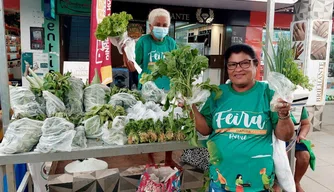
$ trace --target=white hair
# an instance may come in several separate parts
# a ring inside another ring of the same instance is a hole
[[[167,10],[160,8],[156,9],[155,9],[151,11],[148,17],[149,23],[149,24],[153,25],[157,17],[161,17],[162,16],[167,18],[168,26],[170,26],[171,19],[170,14]]]

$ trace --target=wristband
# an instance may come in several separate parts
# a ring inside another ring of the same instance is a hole
[[[290,110],[286,116],[282,117],[278,115],[279,119],[281,120],[285,120],[289,118],[290,118]]]

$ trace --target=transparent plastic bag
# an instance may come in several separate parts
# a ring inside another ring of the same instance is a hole
[[[290,168],[288,157],[286,153],[286,143],[276,138],[274,131],[273,131],[272,135],[273,145],[273,157],[275,169],[275,173],[279,184],[284,191],[292,192],[296,192],[296,190],[293,173],[292,172]]]
[[[83,96],[84,92],[83,87],[84,89],[84,84],[81,79],[73,77],[72,77],[68,79],[71,88],[67,94],[66,93],[65,101],[68,115],[69,114],[79,114],[84,112],[83,107]]]
[[[119,93],[112,96],[111,97],[109,103],[110,104],[114,106],[119,105],[117,106],[122,106],[125,110],[134,106],[137,102],[136,98],[132,95],[127,93]]]
[[[124,51],[127,57],[127,59],[133,63],[136,70],[138,70],[137,71],[139,75],[142,71],[141,67],[138,65],[135,59],[135,47],[136,43],[135,40],[129,37],[127,32],[126,32],[121,35],[116,37],[109,37],[110,42],[115,46],[116,46],[120,54],[123,54],[122,47],[124,47]]]
[[[203,90],[198,87],[194,86],[192,89],[193,96],[191,98],[187,98],[187,99],[186,103],[190,105],[195,104],[200,104],[205,103],[208,98],[209,98],[211,94],[209,90]]]
[[[75,137],[73,139],[72,146],[75,147],[83,148],[87,148],[87,139],[85,134],[85,130],[84,126],[79,126],[75,128],[76,132]]]
[[[168,115],[168,112],[163,111],[161,107],[157,104],[151,101],[144,104],[140,101],[138,103],[131,108],[127,110],[128,115],[127,116],[128,119],[138,120],[143,119],[151,119],[151,118],[156,122],[157,120],[161,120],[162,121],[164,117]]]
[[[55,115],[56,113],[61,112],[65,112],[66,108],[64,104],[59,98],[48,91],[43,91],[43,96],[46,101],[46,113],[48,117],[51,117]]]
[[[155,103],[150,101],[150,102],[145,103],[146,111],[144,115],[144,119],[150,119],[150,118],[154,119],[154,123],[155,122],[158,120],[163,121],[163,118],[166,116],[168,116],[168,112],[163,111],[163,110],[160,105],[159,105]]]
[[[88,119],[83,122],[85,130],[86,137],[92,139],[100,138],[102,136],[102,132],[100,119],[101,118],[97,115]]]
[[[117,47],[118,50],[120,54],[123,54],[122,49],[123,45],[124,46],[126,42],[127,41],[131,38],[129,37],[127,32],[126,32],[121,35],[120,36],[108,37],[111,43],[116,47]]]
[[[106,104],[106,95],[108,95],[111,93],[110,88],[102,84],[94,84],[84,89],[84,104],[85,110],[86,112],[90,110],[95,106],[100,105]]]
[[[20,87],[10,87],[10,105],[14,112],[13,118],[22,118],[26,117],[31,118],[41,115],[45,115],[40,105],[35,99],[35,95],[29,89]]]
[[[122,116],[118,116],[113,120],[112,127],[111,129],[108,129],[108,122],[107,122],[103,125],[102,130],[103,133],[102,138],[103,142],[109,145],[123,145],[127,143],[127,137],[125,133],[126,117]]]
[[[270,103],[271,111],[275,112],[280,103],[278,101],[279,98],[291,104],[293,101],[293,93],[296,88],[296,86],[287,78],[282,74],[275,72],[270,72],[268,76],[268,80],[269,86],[270,89],[275,91],[275,93]]]
[[[138,120],[142,118],[143,118],[144,114],[145,116],[146,109],[145,105],[140,101],[138,101],[133,107],[126,110],[128,119]]]
[[[156,103],[160,103],[165,100],[166,96],[166,95],[163,90],[159,89],[154,82],[150,81],[142,85],[142,95],[146,102],[151,101],[155,102]]]
[[[32,120],[27,118],[23,118],[23,119],[16,120],[10,123],[2,141],[0,145],[0,153],[9,154],[18,153],[29,152],[38,142],[42,133],[41,129],[43,124],[43,121]]]
[[[63,118],[53,117],[51,118],[47,118],[44,122],[42,128],[42,135],[40,138],[38,145],[36,147],[35,151],[40,151],[38,152],[46,153],[62,151],[70,152],[72,149],[72,145],[73,139],[76,133],[74,129],[74,124],[70,122]]]
[[[117,116],[116,118],[115,116],[115,120],[114,118],[112,124],[112,129],[115,130],[124,131],[126,123],[127,123],[127,117],[125,116]]]

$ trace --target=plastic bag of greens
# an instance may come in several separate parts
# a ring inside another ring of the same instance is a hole
[[[73,77],[72,77],[68,79],[71,88],[65,97],[65,101],[68,114],[80,114],[84,112],[83,107],[83,96],[84,92],[83,87],[84,89],[84,84],[81,79]]]
[[[106,86],[102,84],[94,84],[84,89],[84,101],[85,111],[89,111],[92,107],[99,105],[102,105],[107,103],[106,98],[107,95],[110,95],[111,92],[109,87]]]
[[[0,145],[0,153],[10,154],[28,152],[37,144],[42,133],[41,129],[43,124],[43,121],[32,120],[27,118],[23,118],[23,119],[16,120],[9,124],[8,128]]]
[[[125,110],[134,106],[137,102],[136,98],[132,95],[127,93],[119,93],[112,96],[111,97],[109,103],[110,104],[114,106],[119,105],[117,106],[122,106]]]
[[[75,128],[76,132],[74,139],[73,137],[73,141],[72,145],[73,147],[86,148],[87,146],[87,139],[85,134],[85,130],[84,126],[79,126]]]
[[[56,113],[61,112],[65,112],[66,108],[64,104],[59,98],[48,91],[43,91],[43,96],[46,101],[46,113],[48,117],[51,117],[55,115]]]
[[[102,136],[102,132],[100,119],[101,118],[97,115],[88,119],[83,122],[85,131],[86,137],[92,139],[100,138]]]
[[[275,112],[281,103],[277,102],[279,98],[291,104],[293,101],[293,93],[296,88],[296,86],[287,78],[282,74],[275,72],[270,72],[268,76],[268,80],[269,86],[270,89],[275,91],[275,93],[270,103],[271,111]]]
[[[72,148],[73,139],[76,133],[74,129],[74,124],[70,122],[63,118],[53,117],[51,118],[47,118],[44,122],[42,128],[42,135],[40,138],[38,145],[36,147],[35,151],[40,151],[38,152],[46,153],[62,151],[71,152]]]
[[[166,95],[163,90],[159,89],[154,82],[150,81],[145,83],[142,86],[142,95],[145,101],[152,101],[156,103],[160,103],[165,100],[166,96]]]
[[[128,119],[138,120],[143,118],[144,114],[145,116],[146,109],[145,105],[140,101],[138,101],[133,107],[126,110]]]
[[[117,116],[113,121],[111,129],[108,129],[108,122],[105,123],[102,128],[103,133],[102,138],[103,142],[109,145],[123,145],[127,143],[127,137],[125,133],[126,117],[122,116]]]
[[[17,119],[26,117],[30,118],[34,118],[39,116],[43,116],[45,115],[40,105],[35,99],[35,95],[29,89],[20,87],[10,87],[10,105],[14,112],[13,118]]]
[[[145,103],[146,111],[144,115],[144,119],[148,119],[153,118],[155,123],[158,120],[163,121],[163,118],[167,116],[168,116],[169,113],[164,111],[163,110],[161,106],[155,103],[150,101],[150,102]],[[153,114],[154,112],[154,116]]]

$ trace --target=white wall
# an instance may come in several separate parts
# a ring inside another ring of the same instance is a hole
[[[218,25],[214,24],[212,25],[211,34],[211,48],[210,55],[221,55],[223,52],[222,47],[223,49],[223,45],[224,31],[223,25]],[[219,39],[219,38],[221,34],[221,39]],[[220,53],[219,51],[220,48]],[[220,45],[222,46],[219,46]]]
[[[44,14],[42,10],[42,4],[40,0],[20,0],[20,20],[21,24],[20,28],[21,32],[21,39],[22,55],[25,53],[33,53],[33,63],[29,64],[36,66],[35,72],[43,77],[48,71],[60,71],[60,61],[59,30],[59,18],[57,15],[55,20],[48,20],[44,18]],[[31,50],[30,33],[30,27],[44,27],[44,50]],[[22,85],[27,86],[28,84],[24,76],[22,79]],[[25,64],[23,61],[22,65],[25,69]],[[47,66],[44,64],[47,63]]]
[[[38,52],[42,53],[44,51],[42,50],[31,50],[30,47],[30,27],[41,27],[44,22],[44,14],[41,9],[41,1],[39,0],[20,0],[20,18],[21,42],[22,52]]]

